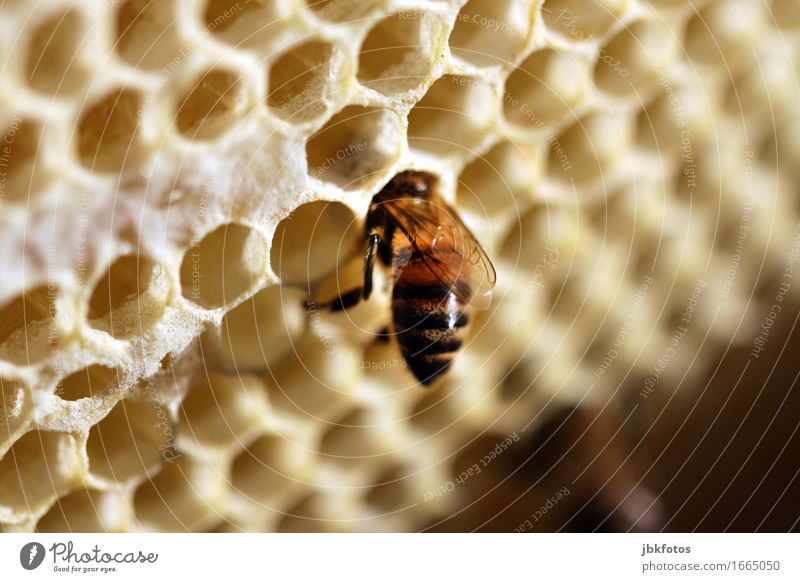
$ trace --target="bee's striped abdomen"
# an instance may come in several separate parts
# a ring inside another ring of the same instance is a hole
[[[392,305],[394,331],[403,356],[411,371],[422,384],[430,384],[440,375],[448,370],[457,351],[462,347],[469,321],[469,317],[455,294],[433,277],[423,263],[412,259],[410,263],[405,265],[393,288]]]

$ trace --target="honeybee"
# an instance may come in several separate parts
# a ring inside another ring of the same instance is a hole
[[[421,384],[429,385],[449,369],[468,332],[472,308],[488,308],[496,278],[495,269],[482,247],[456,214],[437,192],[437,178],[429,172],[405,171],[393,177],[371,201],[365,225],[366,250],[363,287],[341,296],[330,305],[333,310],[342,310],[370,297],[373,286],[373,269],[376,260],[392,271],[391,301],[392,321],[391,332],[395,337],[409,369]]]

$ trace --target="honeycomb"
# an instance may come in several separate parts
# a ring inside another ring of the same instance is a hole
[[[650,396],[692,398],[714,353],[735,345],[750,347],[756,360],[782,307],[796,301],[800,287],[792,278],[800,249],[798,186],[800,112],[795,69],[800,63],[800,5],[792,0],[236,0],[6,0],[0,4],[3,145],[0,159],[0,530],[22,531],[418,531],[455,513],[474,476],[461,470],[519,446],[564,407],[649,406]],[[471,336],[448,375],[429,390],[416,384],[394,343],[375,340],[390,317],[386,292],[343,313],[306,307],[307,298],[330,298],[360,279],[364,216],[373,195],[395,174],[410,167],[437,175],[443,195],[483,243],[499,274],[492,307],[479,313]],[[563,482],[542,494],[553,499]]]

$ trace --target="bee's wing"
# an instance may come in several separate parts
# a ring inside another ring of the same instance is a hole
[[[496,273],[491,261],[476,238],[447,204],[439,196],[432,196],[428,199],[404,197],[384,202],[385,208],[391,215],[429,269],[465,303],[470,303],[481,310],[487,308],[491,299],[491,293],[496,281]]]

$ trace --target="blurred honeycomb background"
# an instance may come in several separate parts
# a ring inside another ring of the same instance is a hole
[[[491,531],[798,530],[800,452],[796,333],[800,242],[800,106],[796,68],[800,62],[800,4],[794,0],[5,0],[0,3],[0,496],[0,529],[7,531]],[[495,295],[447,377],[429,389],[416,384],[393,342],[375,341],[390,316],[385,292],[343,314],[305,308],[306,299],[328,296],[360,277],[363,221],[370,199],[394,174],[411,167],[438,175],[442,193],[483,243],[499,272]]]

